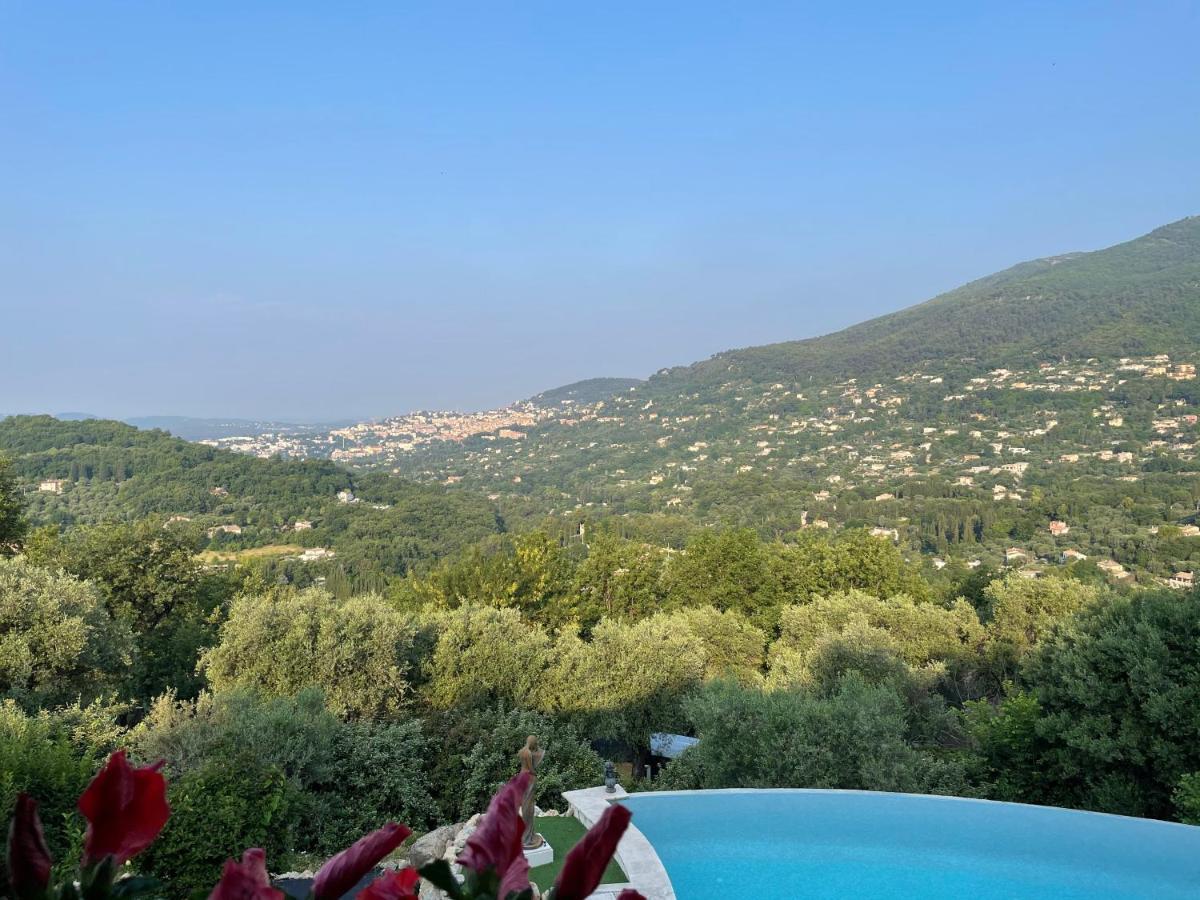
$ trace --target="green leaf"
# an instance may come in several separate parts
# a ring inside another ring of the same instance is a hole
[[[99,862],[82,870],[80,880],[80,892],[84,900],[105,900],[108,896],[118,869],[115,856],[109,855]]]
[[[460,884],[454,876],[449,864],[444,860],[437,860],[423,867],[419,871],[421,877],[448,894],[451,900],[463,900],[464,896]]]
[[[155,878],[144,876],[130,876],[120,880],[115,884],[110,896],[114,898],[134,898],[145,895],[160,893],[163,886],[162,882]]]

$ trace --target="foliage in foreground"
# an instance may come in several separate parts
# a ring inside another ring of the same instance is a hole
[[[18,795],[8,831],[4,891],[18,900],[120,900],[159,895],[166,886],[156,879],[127,873],[124,865],[156,844],[173,813],[167,802],[167,781],[161,773],[162,762],[147,767],[131,768],[123,750],[113,754],[78,798],[78,810],[88,822],[77,867],[58,879],[53,878],[54,859],[46,842],[36,800],[26,792]],[[463,877],[456,876],[444,859],[428,864],[419,873],[456,900],[530,900],[529,864],[521,848],[525,826],[518,811],[532,776],[525,771],[501,787],[457,861]],[[596,890],[632,814],[623,806],[613,806],[566,856],[561,870],[546,900],[582,900]],[[310,900],[337,900],[353,889],[412,833],[408,827],[389,821],[330,858],[313,877]],[[263,847],[244,850],[239,861],[229,858],[208,900],[282,900],[285,894],[271,886]],[[420,879],[416,869],[386,870],[355,895],[360,900],[417,900]],[[619,900],[645,900],[636,891],[622,890]]]

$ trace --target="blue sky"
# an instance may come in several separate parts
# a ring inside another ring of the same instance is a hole
[[[84,410],[118,416],[159,413],[317,419],[497,405],[559,384],[596,375],[642,375],[725,349],[820,334],[905,306],[1025,258],[1110,245],[1200,210],[1200,5],[1194,2],[1078,3],[352,3],[0,2],[0,411]]]

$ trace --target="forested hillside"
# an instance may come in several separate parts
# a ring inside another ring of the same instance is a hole
[[[744,377],[755,383],[790,380],[893,377],[914,368],[956,366],[983,371],[1000,366],[1021,367],[1057,359],[1193,353],[1200,342],[1200,215],[1167,225],[1134,240],[1100,251],[1050,257],[1021,264],[973,282],[917,306],[865,322],[828,336],[727,352],[691,366],[668,370],[649,380],[648,393],[665,395],[715,387],[732,378]]]
[[[529,399],[538,406],[564,405],[580,405],[593,404],[645,383],[642,379],[624,378],[594,378],[542,392]]]
[[[982,279],[919,306],[821,338],[724,353],[696,365],[665,371],[634,387],[529,429],[519,442],[488,436],[419,448],[399,462],[402,473],[489,492],[512,518],[550,512],[566,520],[620,515],[629,527],[670,538],[681,522],[750,526],[769,537],[808,527],[873,527],[934,566],[947,564],[1008,566],[1038,573],[1047,566],[1082,565],[1113,579],[1164,583],[1200,564],[1200,540],[1192,530],[1200,499],[1200,466],[1195,462],[1200,408],[1200,218],[1189,218],[1108,250],[1038,260]]]
[[[261,459],[184,441],[157,430],[145,431],[112,420],[61,421],[45,416],[17,416],[0,421],[0,451],[11,459],[12,471],[24,491],[31,519],[36,523],[63,526],[136,521],[150,516],[195,533],[198,544],[218,553],[279,546],[279,555],[299,555],[305,547],[331,549],[342,567],[353,573],[403,574],[409,565],[458,550],[503,527],[490,503],[483,499],[380,474],[354,473],[330,461]]]

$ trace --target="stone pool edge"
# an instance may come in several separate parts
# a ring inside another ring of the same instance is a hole
[[[676,900],[676,895],[664,866],[652,845],[635,824],[631,824],[619,842],[615,857],[629,881],[626,885],[601,887],[592,897],[603,897],[610,892],[614,897],[623,887],[633,887],[649,900]],[[563,796],[569,804],[569,813],[590,829],[612,802],[629,796],[619,785],[614,793],[610,793],[602,786],[565,792]]]

